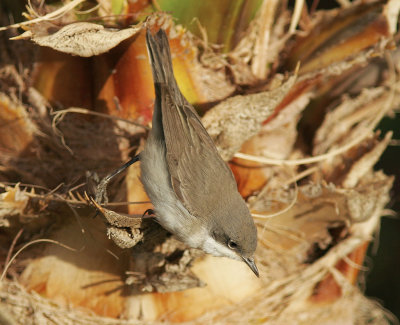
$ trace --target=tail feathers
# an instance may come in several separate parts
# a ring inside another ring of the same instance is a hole
[[[146,34],[146,42],[151,64],[153,75],[154,83],[166,84],[172,87],[176,86],[176,82],[174,77],[172,63],[168,38],[164,30],[160,29],[153,37],[150,31],[151,30],[147,29]]]

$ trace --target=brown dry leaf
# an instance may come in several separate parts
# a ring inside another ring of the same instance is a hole
[[[293,191],[288,193],[284,190],[264,193],[258,196],[252,204],[252,211],[265,216],[265,221],[261,217],[256,219],[259,226],[259,242],[264,249],[260,250],[264,260],[269,260],[263,273],[275,280],[287,276],[297,270],[303,268],[305,263],[310,263],[323,255],[341,239],[340,232],[347,232],[351,222],[348,217],[346,202],[346,197],[334,188],[325,185],[311,184],[299,188],[297,197]],[[285,208],[295,200],[294,206],[290,210],[285,212]],[[268,217],[278,211],[278,216]]]
[[[33,139],[34,134],[37,129],[29,117],[25,107],[19,103],[15,103],[5,94],[0,92],[0,129],[1,133],[0,142],[0,151],[1,155],[0,161],[12,156],[23,152]]]
[[[92,23],[83,22],[73,23],[65,26],[55,32],[49,32],[55,27],[46,22],[37,24],[24,36],[30,36],[33,41],[39,45],[49,47],[55,50],[66,53],[83,57],[90,57],[104,53],[115,47],[120,43],[138,33],[143,28],[141,24],[136,26],[120,30],[105,28],[104,26]]]
[[[384,5],[383,15],[386,16],[387,21],[389,26],[389,32],[393,35],[396,33],[398,24],[398,20],[400,9],[400,2],[396,0],[389,0],[385,6]]]
[[[287,40],[290,36],[286,31],[286,27],[290,18],[290,14],[279,1],[263,1],[262,6],[255,19],[251,22],[246,34],[242,37],[237,45],[228,55],[229,64],[228,66],[231,71],[236,84],[241,85],[252,85],[266,78],[273,68],[277,66],[279,60],[279,56],[284,47]]]
[[[140,32],[139,27],[113,32],[103,41],[111,42],[116,34],[136,30],[135,35],[120,44],[115,44],[116,48],[91,59],[68,55],[47,47],[40,47],[37,60],[33,70],[33,84],[52,105],[60,105],[65,108],[70,106],[87,108],[132,120],[145,125],[151,121],[154,93],[152,74],[148,63],[144,29]],[[189,102],[199,104],[206,104],[219,101],[227,97],[235,90],[235,86],[228,77],[224,67],[214,63],[219,56],[214,53],[210,54],[207,63],[199,62],[199,50],[196,45],[198,41],[180,26],[175,26],[171,16],[164,14],[153,14],[146,22],[146,26],[155,31],[161,26],[166,29],[169,36],[175,76],[182,92]],[[84,50],[90,49],[98,50],[97,39],[92,37],[84,40]],[[79,36],[78,40],[82,37],[101,35],[107,30],[97,31],[98,25],[94,25],[96,30],[90,33],[86,32]],[[46,30],[48,23],[41,26]],[[84,23],[76,23],[80,26]],[[39,31],[37,36],[41,35]]]
[[[286,159],[292,156],[293,149],[298,136],[297,125],[303,111],[309,102],[312,92],[310,91],[305,91],[299,94],[297,98],[292,97],[292,101],[283,107],[276,116],[263,125],[260,131],[254,136],[245,142],[240,149],[240,153],[265,157],[276,159]],[[246,198],[266,185],[267,182],[273,182],[268,185],[273,187],[277,184],[282,184],[296,173],[296,167],[274,167],[259,163],[249,161],[236,157],[234,157],[231,163],[231,168],[238,184],[238,189],[242,196]],[[291,96],[289,94],[285,99]]]
[[[379,131],[375,134],[369,135],[366,139],[350,149],[341,155],[335,155],[320,164],[321,171],[313,176],[318,179],[322,178],[327,181],[343,187],[347,187],[355,186],[364,177],[371,173],[371,169],[376,163],[378,159],[389,143],[392,133],[388,132],[383,140],[379,140]]]
[[[342,185],[345,188],[351,188],[355,186],[372,170],[374,165],[379,161],[379,159],[388,146],[393,134],[392,132],[388,132],[385,136],[384,139],[378,142],[371,148],[364,153],[355,161],[351,167],[347,172],[346,176],[343,178]]]
[[[301,61],[300,74],[317,70],[328,66],[333,63],[342,61],[359,54],[363,50],[373,47],[383,39],[387,41],[390,35],[389,26],[386,15],[382,14],[383,6],[383,1],[372,1],[361,4],[354,3],[346,9],[327,11],[323,20],[318,23],[306,36],[299,36],[288,56],[288,65],[293,68]]]
[[[198,250],[188,248],[185,244],[168,235],[166,231],[155,223],[154,220],[146,220],[142,229],[144,236],[143,240],[139,243],[131,250],[130,269],[127,273],[131,275],[126,279],[126,283],[131,285],[130,289],[133,294],[138,292],[169,293],[186,290],[197,287],[202,287],[206,284],[196,276],[192,271],[192,265],[196,258],[203,256],[202,252]]]
[[[56,10],[50,12],[43,16],[38,16],[36,11],[31,4],[30,2],[26,8],[28,13],[22,13],[24,17],[28,19],[28,20],[21,22],[9,25],[9,26],[0,26],[0,31],[8,30],[8,29],[20,27],[21,28],[35,24],[49,21],[53,21],[60,18],[65,15],[86,0],[72,0],[62,6]]]
[[[343,292],[341,285],[337,282],[335,278],[332,274],[328,274],[322,281],[318,282],[315,286],[312,294],[310,297],[310,302],[313,304],[320,304],[333,303],[337,300],[342,296]],[[366,241],[343,259],[339,261],[335,267],[341,273],[348,279],[350,283],[355,284],[357,280],[357,277],[361,269],[353,266],[363,265],[364,258],[370,241]]]
[[[202,120],[204,126],[214,142],[219,152],[224,160],[230,160],[234,154],[238,151],[244,142],[260,131],[263,122],[273,114],[275,108],[283,99],[288,93],[294,84],[297,76],[292,76],[280,86],[272,90],[255,94],[230,97],[214,107],[206,113]]]
[[[317,131],[314,140],[313,154],[316,155],[327,152],[334,144],[338,145],[350,139],[349,130],[351,130],[358,125],[367,126],[370,122],[381,110],[381,108],[387,98],[381,96],[385,90],[382,86],[378,88],[368,89],[364,89],[359,96],[353,99],[348,98],[344,98],[342,103],[330,111],[326,114],[323,122]]]
[[[28,206],[29,198],[24,192],[20,190],[18,185],[15,187],[6,186],[4,189],[4,192],[0,194],[0,227],[7,227],[11,224],[7,219],[12,217],[16,215],[20,217],[24,215],[24,209]]]
[[[107,237],[114,241],[117,246],[121,248],[131,248],[138,244],[143,238],[143,231],[141,230],[142,224],[142,220],[141,215],[133,216],[132,217],[125,215],[120,214],[112,210],[107,209],[102,207],[93,199],[91,199],[92,204],[97,208],[97,211],[101,213],[104,217],[106,221],[107,225]]]
[[[264,54],[269,52],[269,43],[274,21],[278,7],[280,1],[276,0],[270,1],[264,1],[260,9],[260,17],[258,23],[260,24],[258,32],[258,36],[256,41],[254,45],[254,56],[252,60],[251,67],[252,72],[256,78],[261,79],[261,80],[266,78],[268,70],[267,68],[268,56]]]
[[[192,270],[194,274],[207,284],[207,286],[198,288],[194,288],[180,292],[165,293],[145,294],[130,297],[128,301],[126,312],[126,316],[130,319],[136,319],[141,318],[143,322],[148,323],[152,321],[164,320],[166,322],[182,322],[192,320],[196,321],[196,318],[208,312],[212,312],[224,307],[240,302],[256,293],[260,289],[262,282],[252,274],[248,267],[241,262],[208,255],[201,259],[197,259],[192,266]]]
[[[20,281],[28,290],[32,290],[64,306],[78,306],[95,311],[97,314],[109,317],[119,317],[123,311],[124,293],[123,275],[127,268],[127,256],[125,252],[115,246],[105,235],[104,223],[92,218],[81,218],[79,223],[73,222],[71,217],[66,215],[64,220],[69,221],[50,235],[52,239],[75,249],[75,252],[53,244],[46,244],[40,253],[36,252],[36,258],[25,269],[21,276]],[[86,233],[82,233],[81,225]]]
[[[263,125],[259,135],[264,139],[258,141],[263,143],[263,147],[258,146],[258,154],[277,159],[285,159],[293,152],[295,143],[298,136],[297,126],[303,112],[313,95],[312,91],[303,88],[303,91],[293,96],[291,91],[284,99],[285,105],[277,107],[278,113],[270,119]],[[245,149],[244,144],[242,149]]]

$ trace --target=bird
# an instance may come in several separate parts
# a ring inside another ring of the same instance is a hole
[[[158,223],[190,247],[200,249],[209,254],[220,257],[225,257],[245,262],[258,278],[259,272],[254,260],[254,255],[257,245],[257,230],[246,203],[238,191],[237,184],[231,170],[221,157],[213,141],[202,124],[199,116],[191,104],[185,99],[175,80],[168,38],[165,31],[161,29],[153,36],[150,30],[146,28],[146,43],[153,77],[155,92],[155,101],[151,128],[143,150],[136,156],[108,177],[112,177],[136,161],[140,161],[141,182],[154,207],[151,211]]]

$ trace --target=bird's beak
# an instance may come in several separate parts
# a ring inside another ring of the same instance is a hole
[[[259,277],[259,272],[255,263],[254,258],[250,258],[242,257],[243,261],[247,264],[257,277]]]

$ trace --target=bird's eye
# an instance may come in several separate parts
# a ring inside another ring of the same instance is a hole
[[[229,248],[234,250],[235,249],[236,249],[238,245],[233,241],[231,240],[228,241],[228,246]]]

